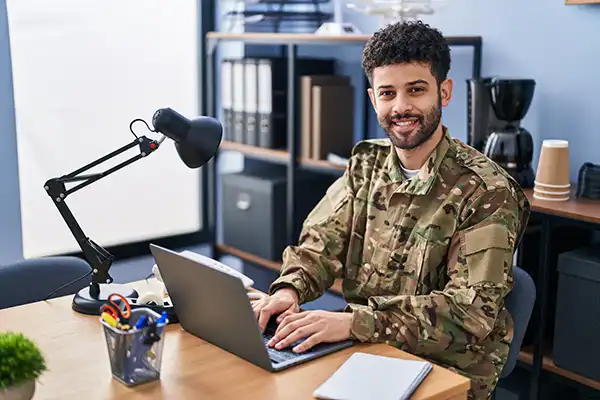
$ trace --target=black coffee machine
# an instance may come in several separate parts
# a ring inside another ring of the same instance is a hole
[[[529,108],[533,97],[536,82],[532,79],[509,79],[497,77],[480,78],[467,80],[468,88],[468,144],[481,152],[501,166],[511,174],[523,188],[530,188],[534,186],[534,180],[535,176],[531,165],[533,157],[533,141],[530,133],[520,125]]]

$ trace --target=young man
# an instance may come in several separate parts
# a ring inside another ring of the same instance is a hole
[[[281,276],[271,285],[270,296],[252,305],[263,330],[270,317],[278,314],[279,328],[270,345],[283,349],[301,338],[307,339],[293,350],[302,352],[318,343],[352,338],[359,341],[387,343],[463,374],[471,379],[470,399],[487,399],[496,384],[507,357],[512,336],[512,320],[504,305],[504,298],[511,289],[513,254],[521,238],[530,214],[529,204],[519,185],[500,167],[472,148],[453,138],[441,123],[442,108],[450,103],[453,82],[447,76],[450,66],[450,50],[441,33],[422,22],[392,24],[375,33],[364,49],[362,64],[371,84],[368,93],[381,125],[390,139],[365,140],[356,145],[344,175],[331,186],[322,200],[306,219],[298,245],[288,247],[284,252]],[[349,305],[343,312],[310,311],[298,313],[299,305],[321,296],[332,284],[335,277],[343,277],[344,296]]]

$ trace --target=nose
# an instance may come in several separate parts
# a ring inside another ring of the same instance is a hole
[[[398,93],[395,98],[392,110],[394,114],[402,115],[413,111],[413,108],[409,98],[404,93]]]

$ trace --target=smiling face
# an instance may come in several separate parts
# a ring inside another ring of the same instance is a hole
[[[442,107],[447,106],[451,98],[452,86],[452,79],[445,79],[439,86],[427,63],[409,62],[411,63],[397,63],[374,68],[372,72],[372,87],[368,90],[371,101],[377,113],[379,123],[387,134],[395,147],[399,149],[410,150],[417,148],[431,138],[441,125]]]

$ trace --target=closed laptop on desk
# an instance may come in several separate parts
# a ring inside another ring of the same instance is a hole
[[[357,352],[353,354],[337,371],[314,392],[314,396],[319,399],[334,400],[408,400],[432,369],[432,364],[426,361],[408,360]]]

